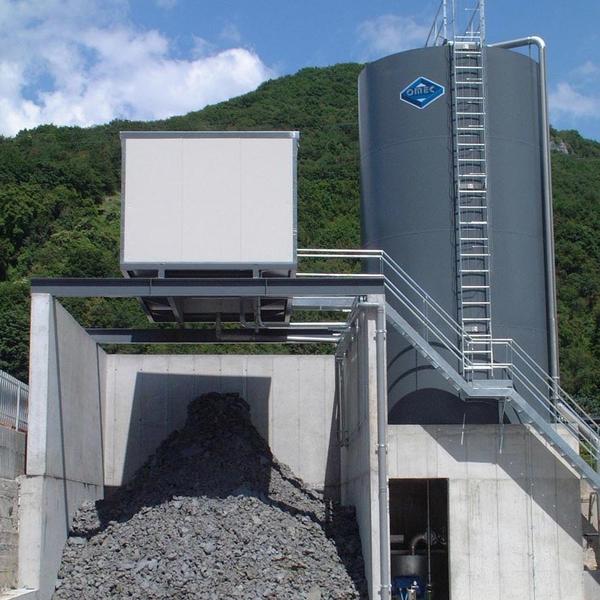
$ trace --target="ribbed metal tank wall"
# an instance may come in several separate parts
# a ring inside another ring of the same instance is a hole
[[[457,318],[454,182],[453,184],[450,50],[449,46],[412,50],[387,57],[366,66],[359,78],[359,117],[362,191],[361,198],[363,246],[384,249],[448,312]],[[494,338],[515,338],[544,369],[548,371],[548,343],[546,315],[538,79],[538,64],[523,54],[498,48],[487,48],[487,111],[488,195],[490,231],[493,329]],[[497,406],[484,403],[463,404],[440,376],[390,327],[388,331],[388,371],[390,422],[409,423],[492,422],[497,420]],[[421,75],[445,87],[446,93],[422,110],[400,100],[401,90]]]

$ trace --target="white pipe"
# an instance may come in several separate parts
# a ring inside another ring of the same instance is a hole
[[[381,279],[383,275],[379,274],[359,273],[360,274],[352,273],[309,273],[299,272],[295,274],[298,278],[307,277],[305,278],[314,277],[321,277],[341,279],[353,279],[359,277],[362,279]]]
[[[268,328],[273,329],[321,329],[330,328],[341,329],[345,329],[348,325],[347,321],[321,322],[303,322],[291,322],[286,326],[272,326]]]
[[[377,393],[378,461],[379,491],[380,560],[381,564],[381,600],[389,600],[391,592],[390,556],[391,552],[388,516],[389,508],[388,488],[387,443],[388,414],[387,407],[387,367],[385,358],[386,330],[385,304],[380,303],[377,307],[376,332]]]
[[[17,386],[17,397],[16,408],[15,425],[15,429],[18,433],[20,424],[20,419],[21,393],[21,386],[20,382]]]
[[[373,308],[377,309],[376,324],[376,358],[377,380],[377,445],[378,467],[379,501],[378,505],[379,513],[380,561],[380,596],[382,600],[389,600],[391,595],[390,557],[391,551],[388,515],[389,509],[389,502],[387,452],[388,452],[387,441],[388,413],[387,408],[387,367],[385,358],[386,326],[385,305],[382,303],[362,302],[358,305],[362,308]]]
[[[376,359],[377,381],[377,442],[379,499],[378,506],[380,550],[380,597],[384,600],[390,600],[391,593],[390,557],[391,553],[389,524],[388,520],[389,504],[387,453],[387,366],[385,358],[386,330],[385,304],[373,302],[358,302],[353,313],[361,309],[376,309],[377,313],[376,322]],[[350,327],[342,337],[341,341],[336,351],[336,357],[342,359],[352,335],[352,327]],[[352,323],[352,317],[348,321]]]
[[[324,254],[330,257],[339,254],[353,254],[361,256],[365,255],[380,256],[383,251],[379,249],[366,249],[358,248],[344,249],[312,248],[297,249],[298,254]]]
[[[317,336],[313,336],[290,335],[286,338],[288,342],[301,343],[339,343],[339,337],[335,336],[328,337],[326,336],[319,337]]]
[[[534,45],[538,48],[539,58],[540,113],[541,119],[544,202],[543,206],[545,237],[546,294],[548,305],[547,323],[549,338],[550,374],[556,388],[559,384],[560,380],[558,346],[555,261],[552,192],[551,160],[547,82],[546,43],[540,36],[529,36],[523,38],[490,44],[491,47],[497,47],[508,49]]]

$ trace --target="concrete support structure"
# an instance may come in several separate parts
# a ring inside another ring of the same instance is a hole
[[[15,586],[17,582],[18,550],[18,496],[19,486],[16,478],[24,474],[25,470],[25,454],[26,434],[0,425],[0,590]]]
[[[17,559],[18,549],[18,521],[17,517],[18,495],[18,483],[13,479],[0,479],[0,590],[15,586],[16,582]]]
[[[32,295],[30,401],[27,475],[22,481],[20,494],[19,587],[35,590],[37,600],[50,600],[63,548],[74,513],[83,501],[103,498],[105,486],[117,486],[128,480],[170,433],[185,423],[187,403],[204,392],[237,392],[250,403],[253,423],[269,443],[276,457],[287,464],[311,486],[323,488],[330,497],[340,497],[340,460],[336,434],[334,356],[266,355],[107,355],[51,295],[38,293]]]
[[[27,475],[21,480],[19,530],[19,586],[38,590],[38,600],[48,600],[52,594],[63,547],[73,515],[83,501],[100,499],[103,494],[102,427],[101,406],[104,389],[105,354],[57,301],[47,294],[32,294],[29,426],[27,461]]]
[[[377,412],[377,383],[376,344],[377,318],[376,309],[362,310],[354,322],[349,341],[343,351],[339,353],[337,363],[339,388],[340,424],[339,438],[341,442],[341,497],[344,504],[355,506],[361,538],[366,577],[369,583],[369,593],[371,600],[380,597],[381,583],[379,487]]]
[[[580,480],[546,443],[525,426],[517,425],[438,425],[434,426],[394,425],[389,427],[389,478],[448,478],[450,596],[455,599],[466,600],[501,597],[505,600],[581,600],[583,596],[582,545],[581,519],[579,506]]]
[[[600,597],[600,517],[599,494],[589,486],[588,482],[582,482],[581,491],[581,507],[584,541],[584,600],[595,600]]]
[[[251,406],[254,424],[269,443],[276,457],[289,465],[306,482],[356,508],[371,600],[385,596],[383,550],[389,530],[389,515],[379,480],[381,451],[387,451],[390,478],[444,478],[449,480],[449,542],[451,598],[469,600],[502,595],[503,599],[583,600],[583,587],[579,479],[546,444],[524,426],[437,426],[391,425],[378,433],[379,379],[377,365],[377,296],[368,297],[370,307],[359,311],[352,327],[335,356],[195,355],[106,355],[52,296],[39,293],[32,297],[32,316],[29,438],[27,472],[20,491],[19,584],[34,590],[37,600],[50,600],[71,518],[83,500],[102,498],[105,486],[117,486],[128,480],[169,433],[183,424],[188,402],[205,391],[238,392]]]
[[[584,600],[595,600],[599,597],[600,591],[600,573],[597,571],[593,572],[589,571],[584,571]]]
[[[0,478],[13,479],[25,473],[25,455],[26,433],[0,426]]]
[[[323,488],[334,497],[339,493],[339,452],[335,438],[334,401],[335,397],[334,356],[312,355],[118,355],[107,355],[107,383],[105,407],[104,442],[105,486],[118,486],[128,481],[167,436],[185,423],[188,402],[206,392],[239,393],[250,405],[253,424],[268,443],[275,456],[312,487]]]

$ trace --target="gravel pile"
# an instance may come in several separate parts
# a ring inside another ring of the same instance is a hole
[[[320,494],[305,487],[286,466],[276,461],[265,443],[250,422],[248,404],[235,396],[208,394],[190,403],[186,427],[170,436],[130,483],[102,502],[84,505],[77,514],[64,551],[54,600],[118,598],[243,599],[340,599],[366,598],[362,554],[353,511],[325,501]]]

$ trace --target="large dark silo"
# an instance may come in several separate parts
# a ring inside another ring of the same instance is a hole
[[[359,77],[359,105],[362,194],[362,231],[364,248],[382,248],[452,316],[458,318],[451,78],[451,47],[443,46],[413,50],[386,57],[366,66]],[[487,93],[486,126],[492,318],[494,338],[515,338],[543,369],[549,371],[547,317],[545,290],[542,168],[540,142],[538,64],[522,54],[499,48],[486,48]],[[497,422],[498,412],[494,403],[463,403],[435,370],[390,327],[388,331],[388,374],[390,421],[397,423],[424,423]],[[421,76],[444,87],[446,92],[422,110],[400,99],[400,92]]]

